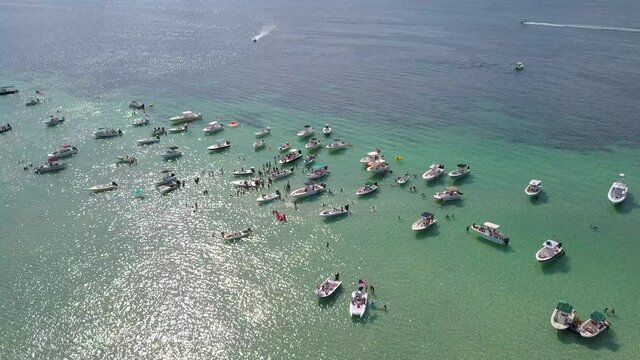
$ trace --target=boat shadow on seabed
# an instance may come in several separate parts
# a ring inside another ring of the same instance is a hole
[[[532,196],[528,197],[529,202],[534,205],[543,205],[548,203],[549,201],[549,195],[544,191],[542,191],[539,195],[535,196]]]
[[[565,254],[564,254],[555,259],[555,260],[540,264],[543,274],[552,274],[560,272],[565,273],[569,272],[570,266],[570,261],[569,257]]]
[[[576,344],[584,346],[592,350],[606,349],[613,352],[617,352],[621,346],[615,341],[615,333],[611,328],[596,338],[586,339],[577,334],[567,331],[557,331],[557,338],[564,344]]]
[[[634,201],[633,194],[630,192],[628,192],[624,202],[614,206],[613,204],[612,206],[615,210],[617,213],[625,215],[629,214],[635,209],[636,209],[640,208],[640,205]]]

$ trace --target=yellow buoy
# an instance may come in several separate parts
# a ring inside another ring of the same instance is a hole
[[[400,156],[396,156],[395,159],[397,161],[399,161],[403,159],[404,158]]]

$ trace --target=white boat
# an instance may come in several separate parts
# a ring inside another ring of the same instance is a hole
[[[134,100],[129,103],[129,107],[130,107],[134,109],[144,109],[144,107],[145,107],[143,103],[137,100]]]
[[[339,139],[334,139],[333,142],[327,145],[326,148],[332,151],[348,148],[346,147],[350,145],[350,144],[343,141]]]
[[[255,136],[258,137],[263,137],[270,134],[270,127],[266,127],[266,128],[260,130],[256,132],[255,131]]]
[[[598,311],[594,311],[590,316],[590,318],[582,323],[579,328],[579,333],[582,337],[587,338],[592,338],[598,335],[610,327],[610,323],[606,320],[606,316]]]
[[[553,327],[558,330],[565,330],[569,328],[574,321],[576,312],[572,305],[563,302],[559,302],[556,307],[552,313],[550,321]]]
[[[625,174],[621,173],[619,179],[612,184],[608,193],[608,198],[611,203],[615,205],[623,202],[626,198],[628,191],[628,187],[625,182]]]
[[[52,127],[60,124],[64,122],[65,121],[65,117],[64,116],[60,117],[52,115],[49,115],[49,119],[42,122],[45,124],[50,127]]]
[[[93,134],[95,139],[109,138],[119,136],[123,135],[122,134],[122,132],[119,128],[118,130],[109,128],[100,128]]]
[[[255,171],[254,167],[250,167],[252,168],[246,169],[246,170],[242,168],[241,170],[234,171],[231,173],[235,176],[244,176],[251,175],[255,174],[256,171]]]
[[[381,159],[376,161],[369,163],[366,169],[367,172],[380,173],[385,173],[389,171],[389,166],[385,159]]]
[[[6,124],[8,125],[0,125],[0,134],[7,132],[12,130],[12,128],[10,124]]]
[[[369,194],[377,190],[378,190],[378,186],[377,182],[372,182],[374,183],[368,183],[356,190],[356,195],[361,196]]]
[[[428,212],[424,212],[421,214],[421,218],[412,224],[411,229],[414,231],[420,231],[424,230],[437,223],[437,219],[435,218],[434,214]]]
[[[410,178],[410,176],[407,172],[407,174],[401,176],[396,179],[396,182],[401,185],[402,185],[408,182]]]
[[[313,135],[315,131],[310,125],[305,125],[303,129],[298,132],[297,131],[297,136],[301,138],[304,138]]]
[[[66,168],[66,164],[63,163],[59,158],[55,157],[51,158],[49,158],[46,164],[40,165],[35,168],[35,173],[37,174],[41,174],[49,172],[54,172],[62,170]]]
[[[325,125],[322,131],[325,136],[329,136],[331,134],[332,130],[332,129],[329,124],[325,124]]]
[[[259,140],[253,143],[253,148],[256,149],[264,148],[266,144],[266,141],[264,140]]]
[[[460,199],[463,194],[462,192],[457,189],[457,187],[447,187],[445,191],[438,192],[433,195],[436,200],[439,200],[443,202],[447,201]]]
[[[215,133],[224,129],[224,125],[218,122],[219,121],[209,122],[208,126],[203,129],[203,132],[208,135],[211,134]]]
[[[222,139],[221,139],[215,144],[208,147],[207,148],[208,151],[219,151],[224,150],[230,148],[231,144],[229,141]]]
[[[553,240],[547,240],[543,243],[543,247],[536,252],[535,257],[538,262],[548,262],[553,260],[557,258],[565,253],[561,243],[557,242]]]
[[[78,149],[74,146],[67,144],[63,144],[61,148],[60,149],[48,154],[48,158],[56,158],[54,157],[62,158],[72,156],[77,154],[78,153]]]
[[[313,163],[314,163],[316,159],[316,155],[310,155],[308,156],[307,156],[303,159],[305,166],[309,166]]]
[[[283,151],[289,150],[291,146],[290,143],[287,142],[280,145],[278,149],[282,152]]]
[[[321,141],[314,137],[306,144],[305,143],[305,148],[309,150],[314,150],[322,146]]]
[[[351,214],[350,213],[349,209],[349,205],[345,205],[345,206],[338,208],[335,207],[331,209],[327,209],[322,211],[319,215],[322,217],[334,217]]]
[[[236,240],[247,237],[251,235],[252,231],[250,228],[248,228],[243,230],[226,234],[222,233],[223,235],[223,239],[227,241],[231,241]]]
[[[168,132],[171,133],[180,133],[188,131],[188,126],[187,124],[183,124],[185,125],[179,127],[169,128]]]
[[[428,169],[422,176],[423,179],[429,181],[433,180],[441,176],[444,172],[444,165],[435,163],[431,165]]]
[[[542,190],[542,181],[536,179],[532,179],[529,183],[525,189],[525,194],[531,197],[534,197],[540,194]]]
[[[148,145],[157,143],[161,140],[160,139],[157,135],[156,137],[154,137],[146,139],[140,139],[136,141],[137,145],[141,146],[144,145]]]
[[[179,157],[183,155],[183,151],[179,150],[177,146],[171,146],[167,148],[167,150],[162,155],[162,157],[166,160],[173,159]]]
[[[327,165],[324,166],[320,165],[313,168],[312,171],[308,172],[306,175],[308,179],[312,180],[321,178],[330,174],[330,170],[329,172]]]
[[[116,162],[119,163],[126,163],[130,165],[136,163],[137,161],[137,159],[135,157],[127,155],[123,155],[125,156],[117,156],[118,161]]]
[[[325,298],[329,297],[335,293],[337,289],[342,285],[342,281],[335,280],[328,277],[325,281],[316,287],[315,293],[318,298]]]
[[[514,70],[519,71],[523,70],[524,68],[524,64],[521,62],[517,62],[514,67]]]
[[[469,166],[465,164],[458,164],[456,169],[452,171],[448,174],[448,176],[454,179],[463,177],[469,174],[470,170]]]
[[[145,116],[146,117],[134,120],[133,124],[131,124],[135,127],[145,126],[149,124],[149,118]]]
[[[384,157],[379,150],[375,150],[368,153],[367,152],[367,156],[361,159],[360,158],[360,162],[368,166],[368,164],[382,160],[383,160]]]
[[[183,111],[181,115],[175,116],[170,118],[169,121],[173,124],[177,124],[199,120],[203,117],[201,113],[195,113],[191,111]]]
[[[275,168],[270,172],[269,177],[273,180],[283,178],[289,176],[293,174],[293,170],[289,169],[283,169]]]
[[[280,193],[277,189],[275,193],[267,194],[263,194],[259,197],[257,198],[257,202],[260,203],[265,203],[270,202],[279,198],[280,198]]]
[[[231,182],[232,186],[246,189],[253,188],[258,188],[262,182],[258,179],[251,179],[247,180],[241,180],[233,181]]]
[[[509,241],[509,237],[502,233],[498,231],[500,225],[485,221],[483,225],[477,224],[473,224],[468,227],[485,239],[500,245],[508,245]]]
[[[326,185],[322,183],[320,184],[312,183],[308,183],[303,187],[295,190],[290,193],[290,196],[297,198],[301,198],[317,194],[322,192],[326,189]]]
[[[155,182],[155,185],[158,186],[165,185],[177,181],[177,178],[175,174],[169,170],[165,170],[161,173],[163,174],[161,179]]]
[[[163,195],[178,189],[180,188],[180,184],[176,181],[174,181],[158,187],[159,192]]]
[[[93,193],[98,193],[115,190],[118,188],[118,184],[114,182],[112,182],[108,184],[103,184],[94,186],[88,189]]]
[[[368,300],[368,294],[360,290],[353,292],[351,296],[350,308],[350,312],[351,316],[357,316],[361,318],[364,314],[366,312]]]
[[[291,149],[290,151],[279,160],[279,164],[285,164],[290,163],[302,157],[302,152],[299,150],[295,149]]]
[[[155,127],[151,134],[151,136],[157,136],[166,135],[167,133],[164,127],[157,127],[156,129]]]

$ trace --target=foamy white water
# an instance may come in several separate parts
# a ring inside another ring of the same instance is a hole
[[[614,27],[593,25],[573,24],[561,24],[542,22],[523,21],[522,24],[526,25],[545,26],[551,27],[574,28],[580,29],[601,30],[617,31],[630,32],[640,32],[640,29],[636,28],[620,27]]]

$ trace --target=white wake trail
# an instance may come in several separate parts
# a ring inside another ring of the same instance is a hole
[[[571,28],[581,29],[600,30],[616,31],[629,32],[640,32],[640,29],[637,28],[619,27],[599,26],[595,25],[571,24],[561,24],[542,22],[524,21],[520,22],[525,25],[544,26],[552,27]]]
[[[267,35],[273,30],[276,28],[276,25],[271,25],[269,26],[264,26],[258,35],[256,35],[253,39],[254,41],[258,41],[259,40],[263,37]]]

